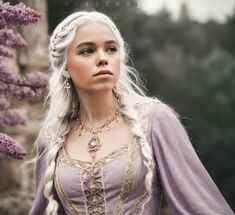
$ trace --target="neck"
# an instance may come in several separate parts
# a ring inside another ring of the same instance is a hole
[[[81,121],[87,125],[92,127],[96,127],[103,123],[110,117],[114,114],[117,108],[117,100],[113,94],[112,91],[108,91],[102,92],[98,91],[100,92],[88,93],[79,93],[80,111],[80,117]]]

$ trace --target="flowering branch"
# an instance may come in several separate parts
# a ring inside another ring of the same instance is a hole
[[[28,7],[27,7],[22,3],[20,3],[16,5],[10,5],[9,2],[4,3],[2,2],[4,1],[0,0],[0,29],[2,28],[15,26],[20,25],[25,25],[35,23],[39,20],[40,16],[40,14]]]
[[[0,0],[0,153],[2,153],[16,159],[23,159],[26,154],[23,148],[7,135],[1,132],[1,130],[7,126],[22,125],[26,125],[26,118],[15,110],[11,109],[10,99],[13,98],[30,102],[35,101],[47,88],[48,75],[38,72],[22,76],[11,71],[11,70],[7,64],[6,59],[14,57],[10,51],[10,48],[25,47],[27,43],[18,32],[17,34],[10,28],[14,26],[25,25],[37,22],[40,17],[39,13],[26,6],[22,3],[15,5],[10,5],[9,2],[4,3]]]
[[[1,133],[0,134],[0,153],[4,153],[6,155],[16,159],[23,159],[25,157],[26,153],[23,148],[19,145],[9,136],[5,134]]]
[[[23,47],[27,46],[27,43],[26,42],[19,33],[13,33],[15,32],[11,29],[5,28],[0,30],[0,44],[10,47]]]

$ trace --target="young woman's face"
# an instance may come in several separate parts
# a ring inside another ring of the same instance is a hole
[[[72,42],[68,48],[67,55],[67,68],[78,92],[78,93],[84,91],[89,92],[100,90],[111,90],[116,84],[118,80],[120,72],[120,54],[118,44],[116,39],[109,27],[104,24],[97,22],[93,22],[95,23],[90,23],[83,26],[78,29]]]

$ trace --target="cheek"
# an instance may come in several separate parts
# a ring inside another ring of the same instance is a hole
[[[117,60],[116,60],[114,65],[116,72],[118,75],[119,77],[121,65],[119,64],[121,64],[120,59],[121,58],[117,58]]]
[[[90,74],[91,66],[89,62],[84,60],[78,59],[71,59],[68,63],[68,69],[71,75],[75,77],[75,76],[84,77],[84,78],[88,75]]]

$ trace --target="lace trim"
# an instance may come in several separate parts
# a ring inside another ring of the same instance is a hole
[[[92,166],[98,163],[102,164],[108,163],[114,160],[122,155],[127,153],[129,145],[126,145],[121,148],[117,150],[112,152],[106,156],[100,159],[94,163],[86,161],[82,161],[77,159],[74,159],[70,158],[67,156],[61,151],[60,150],[59,157],[60,161],[67,164],[71,166],[78,167],[84,169],[89,168],[89,166]]]
[[[136,104],[136,108],[137,108],[139,113],[138,114],[141,124],[141,128],[142,128],[144,134],[146,134],[146,133],[148,129],[148,116],[151,110],[156,103],[159,103],[159,101],[151,101],[147,103],[140,103]]]
[[[133,142],[130,146],[130,149],[128,159],[127,169],[126,169],[122,185],[119,197],[119,199],[113,210],[113,215],[123,214],[124,205],[127,201],[133,185],[135,171],[135,165],[134,160],[136,152],[136,148],[137,144],[136,142],[136,138],[133,138]]]
[[[154,102],[150,102],[146,104],[138,104],[137,106],[139,110],[139,114],[138,114],[140,118],[141,126],[142,129],[144,134],[146,135],[147,134],[148,126],[148,115],[151,110],[156,102],[156,101]],[[142,194],[138,199],[130,215],[141,215],[143,210],[143,206],[147,199],[148,194],[149,196],[147,189],[146,191],[146,187],[144,187],[144,190]]]
[[[58,169],[57,167],[60,161],[60,159],[57,159],[57,164],[55,174],[55,188],[60,199],[65,208],[73,215],[81,215],[81,214],[76,207],[68,197],[64,191],[63,190],[59,180],[58,173]]]

